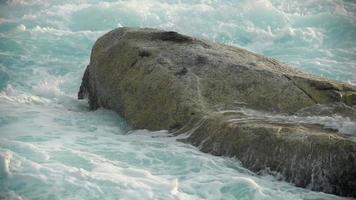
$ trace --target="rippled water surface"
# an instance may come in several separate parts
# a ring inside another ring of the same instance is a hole
[[[143,130],[128,131],[125,122],[115,113],[100,109],[94,112],[88,111],[86,102],[77,100],[76,95],[84,69],[88,63],[91,48],[96,39],[107,31],[119,26],[151,27],[177,31],[198,37],[238,46],[285,61],[311,73],[355,84],[356,77],[356,3],[351,0],[302,0],[298,1],[272,0],[179,0],[124,0],[120,1],[78,0],[0,0],[0,199],[189,199],[337,199],[338,197],[295,187],[269,175],[256,175],[243,168],[236,159],[217,157],[202,153],[197,148],[176,141],[165,132],[151,132]],[[355,130],[355,124],[339,117],[309,118],[330,127],[340,126],[339,130]],[[266,117],[263,113],[247,111],[251,116]]]

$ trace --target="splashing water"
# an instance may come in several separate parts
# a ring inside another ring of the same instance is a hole
[[[107,31],[120,26],[150,27],[177,31],[194,36],[241,47],[293,64],[297,67],[314,74],[356,84],[356,5],[354,1],[340,0],[309,0],[293,1],[271,0],[171,0],[167,1],[159,0],[100,1],[96,0],[0,0],[0,199],[335,199],[339,197],[295,187],[268,175],[257,175],[243,168],[236,159],[223,158],[201,153],[197,148],[178,142],[164,131],[154,132],[143,130],[128,131],[124,122],[116,113],[100,109],[94,112],[87,111],[87,103],[76,100],[76,94],[85,67],[88,62],[91,48],[96,39]],[[339,117],[310,117],[318,123],[343,130],[355,130],[355,122]],[[255,119],[263,118],[276,119],[262,113],[244,110]],[[305,120],[293,117],[292,121]]]

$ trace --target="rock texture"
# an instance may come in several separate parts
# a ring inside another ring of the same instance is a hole
[[[184,141],[199,147],[203,151],[217,155],[236,156],[246,168],[256,172],[267,169],[281,173],[287,181],[299,186],[334,194],[356,197],[356,140],[351,130],[345,133],[339,133],[337,129],[327,127],[323,124],[304,120],[295,121],[294,118],[301,119],[307,116],[331,116],[335,114],[342,116],[346,119],[356,120],[356,88],[350,85],[313,76],[304,73],[277,61],[242,49],[201,40],[174,32],[151,29],[118,28],[99,38],[93,47],[90,63],[85,71],[82,84],[78,95],[80,99],[88,97],[90,109],[102,107],[114,110],[124,117],[132,128],[154,130],[167,129],[176,134],[186,134]]]

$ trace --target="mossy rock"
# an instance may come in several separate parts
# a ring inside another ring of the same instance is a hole
[[[356,92],[347,92],[345,93],[344,93],[342,97],[344,102],[346,102],[344,103],[350,106],[352,106],[356,105]]]
[[[268,168],[284,175],[285,179],[299,186],[330,193],[356,197],[356,145],[354,133],[340,133],[334,129],[310,122],[287,121],[287,117],[294,116],[332,115],[336,114],[355,121],[356,88],[352,85],[309,75],[276,60],[259,55],[243,49],[202,40],[170,31],[164,31],[153,29],[118,28],[99,38],[94,45],[89,64],[85,72],[78,96],[80,98],[88,97],[91,110],[102,107],[114,110],[124,117],[132,128],[155,130],[165,129],[177,134],[185,133],[190,136],[184,141],[200,147],[202,151],[217,155],[234,156],[240,159],[243,165],[249,169],[256,171]],[[255,116],[254,112],[262,113]]]

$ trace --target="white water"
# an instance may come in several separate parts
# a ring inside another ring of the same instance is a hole
[[[288,183],[277,181],[275,177],[256,175],[243,168],[236,159],[217,157],[202,153],[194,147],[178,142],[164,132],[153,132],[138,130],[128,132],[124,121],[114,112],[103,110],[89,112],[87,102],[76,100],[76,95],[94,41],[101,35],[117,26],[129,26],[152,27],[178,31],[224,43],[236,45],[286,61],[312,73],[356,84],[355,21],[356,4],[351,1],[312,0],[298,1],[257,0],[247,1],[226,0],[222,1],[207,0],[203,1],[176,1],[142,0],[118,1],[78,0],[74,1],[44,0],[0,0],[0,199],[213,199],[337,199],[338,197],[295,187]],[[287,120],[294,122],[312,121],[346,132],[355,131],[355,122],[338,116],[329,117],[291,118]],[[267,118],[271,120],[283,117],[247,110],[243,112],[255,119]]]

